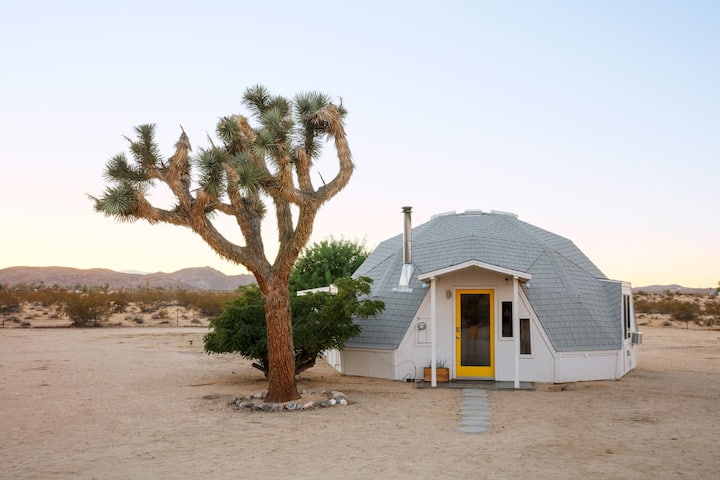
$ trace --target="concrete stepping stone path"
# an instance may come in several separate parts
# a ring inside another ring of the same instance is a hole
[[[485,433],[490,431],[491,427],[491,413],[486,390],[482,389],[463,389],[463,400],[461,406],[459,425],[459,431],[466,433]]]

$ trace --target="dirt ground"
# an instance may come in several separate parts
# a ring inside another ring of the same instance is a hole
[[[483,434],[467,434],[457,431],[462,391],[451,389],[419,389],[408,383],[342,376],[323,363],[301,375],[298,387],[314,392],[342,390],[352,404],[311,411],[266,413],[234,410],[227,405],[236,397],[264,390],[264,377],[238,356],[207,356],[202,349],[203,327],[138,327],[79,329],[16,328],[0,330],[0,479],[281,478],[447,478],[618,479],[717,478],[720,465],[720,331],[644,326],[639,368],[619,381],[570,384],[565,389],[539,384],[535,391],[490,391],[492,432]]]

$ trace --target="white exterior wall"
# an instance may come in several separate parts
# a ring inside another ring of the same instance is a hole
[[[523,291],[519,290],[518,318],[530,318],[532,354],[519,356],[519,381],[555,383],[611,379],[620,378],[637,366],[638,345],[631,344],[630,339],[623,340],[623,349],[619,351],[556,352],[552,346]],[[449,273],[436,278],[436,295],[437,359],[450,368],[450,379],[456,379],[455,298],[457,289],[486,289],[494,291],[494,350],[495,381],[514,381],[515,375],[514,338],[502,338],[502,301],[513,302],[513,278],[506,275],[476,267],[469,268]],[[329,363],[344,374],[401,380],[418,380],[423,378],[423,368],[430,365],[431,351],[431,335],[430,288],[428,285],[426,296],[396,351],[355,349],[349,348],[341,352],[328,352],[326,358]],[[631,331],[638,331],[633,309]],[[623,293],[631,292],[629,285],[623,285]],[[624,325],[618,320],[618,328],[622,329]],[[421,323],[425,323],[425,329],[420,328]]]
[[[519,318],[530,318],[531,340],[531,355],[520,355],[519,377],[521,381],[545,382],[550,383],[554,381],[554,364],[555,352],[549,340],[541,326],[522,289],[519,293]],[[504,353],[499,359],[496,354],[496,381],[514,381],[514,375],[513,338],[506,339],[501,337],[501,331],[497,329],[498,344],[503,347]]]
[[[583,352],[561,353],[556,357],[555,368],[556,372],[554,383],[615,379],[618,359],[621,355],[621,351],[597,351],[595,352]]]
[[[386,350],[372,350],[347,348],[340,352],[340,370],[342,374],[389,379],[398,379],[395,375],[394,364],[395,352]]]
[[[323,352],[323,358],[328,364],[339,372],[343,373],[342,364],[342,356],[340,351],[335,349],[330,349],[332,350],[327,350]]]

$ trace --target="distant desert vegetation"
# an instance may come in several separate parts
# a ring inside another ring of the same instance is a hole
[[[153,281],[142,282],[148,275],[124,274],[103,269],[81,270],[59,267],[34,268],[26,267],[14,267],[0,271],[0,312],[3,328],[25,327],[114,326],[208,326],[210,320],[221,313],[226,303],[234,299],[236,287],[254,282],[252,275],[227,276],[209,267],[183,270],[170,274],[154,274]],[[677,285],[657,286],[635,288],[634,301],[638,325],[704,329],[720,327],[720,297],[715,289],[689,289]],[[125,276],[140,284],[130,287],[117,285],[126,285]],[[161,285],[150,286],[159,278],[167,281]],[[211,289],[200,286],[213,286],[222,288]],[[187,289],[177,286],[186,285]]]
[[[720,326],[720,297],[712,289],[709,294],[696,294],[674,293],[668,290],[663,293],[648,293],[639,289],[634,295],[634,301],[637,321],[639,326],[645,325],[662,326],[675,326],[685,328],[712,328]]]
[[[210,319],[220,314],[225,304],[236,297],[235,292],[239,286],[255,283],[254,277],[248,274],[229,276],[209,267],[184,269],[172,273],[132,274],[103,269],[77,269],[65,267],[12,267],[0,270],[0,312],[3,328],[21,327],[116,326],[207,326]]]
[[[84,287],[78,290],[46,287],[42,288],[31,288],[20,286],[0,289],[0,312],[3,328],[23,327],[48,328],[56,327],[143,326],[208,326],[210,319],[220,314],[227,303],[237,297],[234,291],[198,291],[154,289],[146,288],[112,290],[108,288]]]

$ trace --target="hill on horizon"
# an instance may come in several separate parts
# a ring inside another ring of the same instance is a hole
[[[693,295],[710,295],[717,290],[714,288],[700,288],[686,287],[676,284],[672,284],[668,285],[652,285],[640,287],[633,287],[633,293],[638,294],[636,293],[642,292],[650,294],[662,294],[666,292]]]
[[[230,276],[210,267],[195,267],[182,269],[171,273],[160,272],[145,274],[119,272],[104,268],[81,269],[66,267],[34,267],[19,266],[0,269],[0,285],[11,287],[18,285],[38,285],[42,284],[48,287],[57,285],[63,288],[70,288],[79,286],[98,287],[108,285],[110,289],[129,288],[153,288],[197,290],[232,291],[241,286],[255,283],[254,276],[249,274],[234,275]]]

